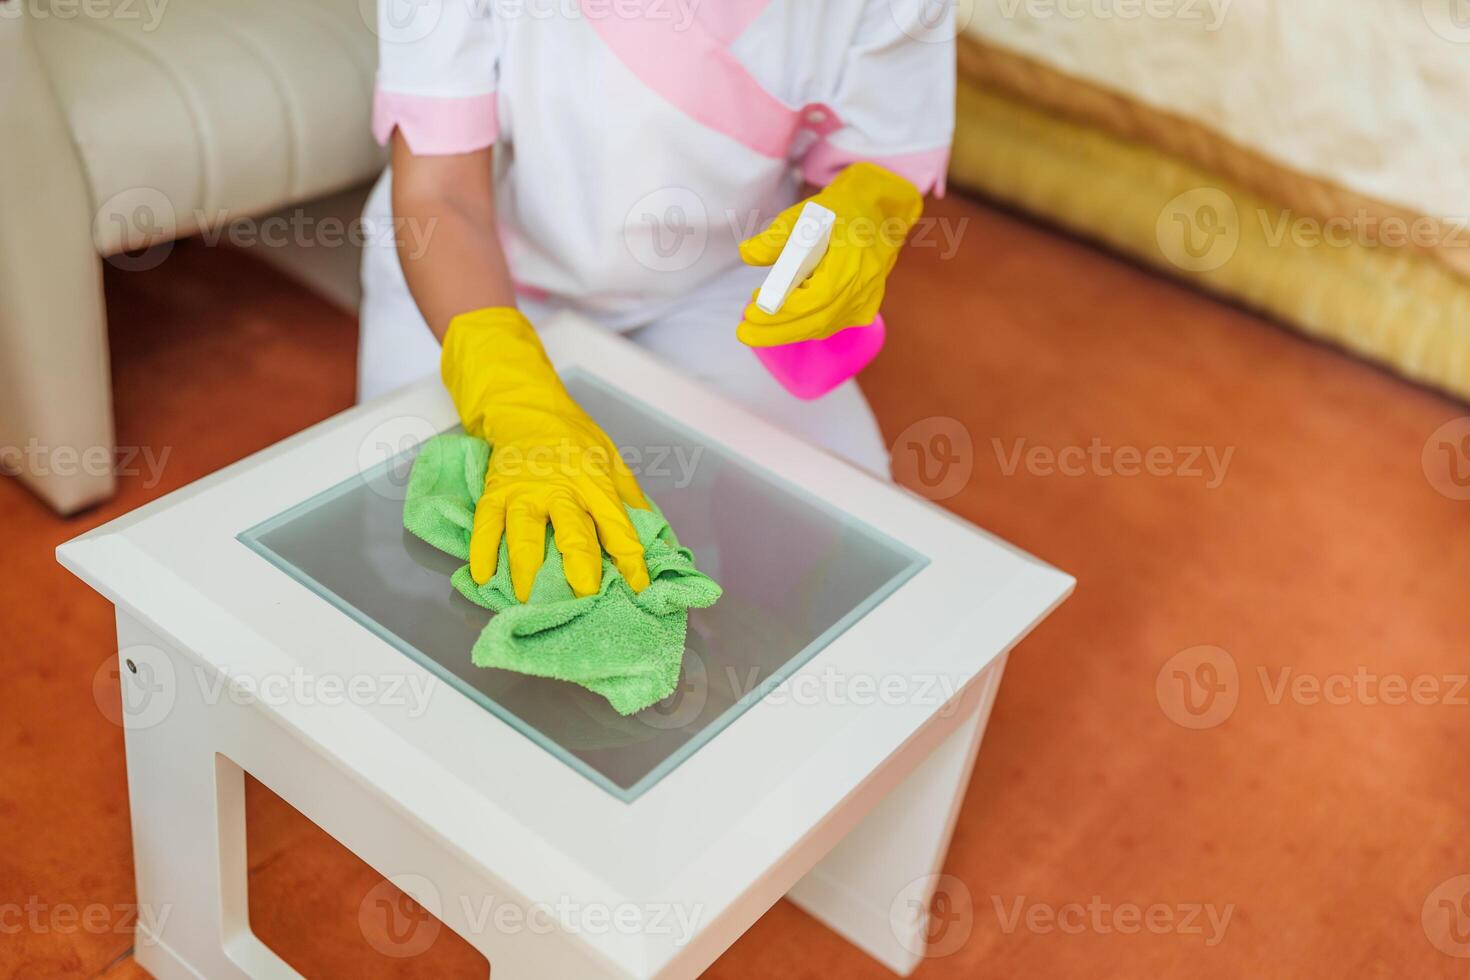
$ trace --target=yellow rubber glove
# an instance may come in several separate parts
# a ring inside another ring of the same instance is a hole
[[[461,315],[452,320],[444,340],[440,372],[468,434],[488,440],[492,448],[483,494],[476,508],[470,547],[470,571],[476,583],[485,584],[495,572],[502,535],[506,538],[513,587],[519,601],[528,601],[534,579],[544,561],[546,524],[550,521],[569,585],[579,597],[596,593],[600,587],[604,549],[636,592],[650,584],[643,549],[623,505],[645,509],[649,505],[613,442],[567,393],[527,318],[511,307],[493,307]]]
[[[792,292],[779,312],[769,315],[750,302],[737,331],[738,340],[752,347],[768,347],[827,337],[845,328],[872,323],[878,314],[888,276],[911,229],[923,212],[923,197],[912,183],[874,163],[860,162],[844,168],[831,184],[811,198],[837,215],[828,252],[809,278]],[[740,244],[741,259],[753,266],[771,266],[778,258],[796,223],[805,201],[784,210],[766,230]]]

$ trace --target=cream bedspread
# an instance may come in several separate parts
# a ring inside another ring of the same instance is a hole
[[[1470,200],[1470,0],[959,0],[957,19],[966,35],[1153,108],[1198,122],[1236,144],[1301,174],[1404,210],[1441,219],[1470,252],[1470,233],[1464,232]]]

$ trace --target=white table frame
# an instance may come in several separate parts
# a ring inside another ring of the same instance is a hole
[[[295,977],[297,973],[251,933],[247,915],[243,773],[247,771],[423,904],[486,956],[498,980],[555,976],[641,978],[695,977],[784,894],[901,975],[923,959],[928,884],[941,865],[1010,648],[1071,591],[1072,579],[920,499],[813,448],[677,374],[627,341],[568,318],[543,331],[548,352],[559,368],[581,367],[925,554],[930,564],[692,756],[631,803],[617,800],[236,540],[239,533],[456,421],[451,403],[432,379],[360,406],[60,547],[59,559],[116,605],[139,906],[170,909],[161,934],[138,936],[139,964],[160,977]],[[381,692],[406,683],[433,694],[422,714],[401,703],[234,696],[271,678],[370,679]],[[802,699],[795,691],[829,689],[832,677],[892,683],[900,698]],[[543,912],[540,928],[485,928],[485,898]],[[685,915],[693,935],[662,921],[603,923],[632,910]]]

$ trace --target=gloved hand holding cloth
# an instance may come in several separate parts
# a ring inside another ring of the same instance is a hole
[[[445,335],[441,372],[468,435],[441,435],[427,442],[414,462],[404,503],[404,528],[435,547],[468,562],[452,575],[452,586],[471,601],[495,612],[470,651],[474,664],[572,682],[601,695],[621,714],[635,714],[675,691],[681,671],[689,610],[711,606],[722,594],[719,585],[698,570],[659,511],[645,498],[613,442],[567,393],[527,319],[513,308],[493,307],[453,318]]]
[[[492,450],[481,496],[475,510],[469,557],[470,574],[482,586],[495,574],[502,537],[506,540],[511,579],[517,600],[526,602],[546,554],[546,529],[549,520],[567,581],[577,597],[597,594],[602,576],[604,549],[635,593],[650,584],[643,548],[625,506],[645,510],[649,507],[634,477],[611,440],[569,395],[553,368],[530,322],[513,307],[493,307],[461,315],[451,321],[444,340],[440,372],[468,434],[489,442]]]
[[[828,186],[810,198],[836,214],[829,251],[807,280],[792,292],[778,313],[767,314],[752,302],[747,306],[737,332],[738,339],[751,347],[771,347],[824,338],[850,327],[870,324],[878,315],[889,274],[912,227],[923,213],[922,195],[912,183],[876,164],[864,162],[846,166]],[[770,266],[777,260],[801,214],[804,200],[783,211],[764,231],[740,244],[741,259],[753,266]]]

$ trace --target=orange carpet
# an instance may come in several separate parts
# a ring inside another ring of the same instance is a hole
[[[1014,654],[950,849],[943,909],[921,977],[1463,977],[1469,974],[1470,891],[1470,757],[1466,600],[1470,577],[1470,502],[1456,500],[1455,470],[1426,474],[1421,457],[1456,450],[1430,435],[1469,409],[1016,218],[953,198],[936,211],[964,231],[958,256],[919,248],[900,264],[888,305],[891,346],[863,378],[907,483],[922,491],[942,484],[935,434],[948,433],[972,472],[945,506],[1076,575],[1077,593]],[[354,323],[247,257],[191,243],[154,271],[108,276],[120,444],[168,454],[156,486],[145,470],[126,478],[115,502],[69,522],[56,519],[12,480],[0,480],[0,631],[7,656],[0,682],[0,977],[131,976],[132,869],[110,606],[53,563],[54,545],[350,405],[353,388]],[[258,933],[309,976],[461,976],[485,965],[446,929],[417,957],[383,958],[359,927],[358,909],[378,878],[260,786],[250,787],[251,918]],[[886,971],[786,902],[778,904],[708,972],[716,978],[885,977]]]

